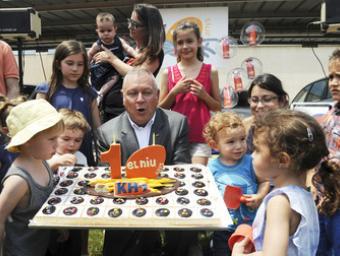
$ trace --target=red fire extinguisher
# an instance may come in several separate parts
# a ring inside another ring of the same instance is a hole
[[[222,42],[222,55],[224,59],[229,58],[230,58],[230,49],[229,40],[225,39],[223,39]]]
[[[238,74],[240,73],[234,73],[234,78],[233,76],[234,83],[234,87],[236,92],[242,91],[243,87],[242,79],[240,75]]]
[[[255,71],[254,66],[251,61],[252,60],[247,60],[246,63],[247,74],[249,79],[254,79],[255,77]]]
[[[256,27],[253,26],[249,28],[250,30],[248,36],[249,45],[252,46],[256,45],[256,41],[257,35]]]

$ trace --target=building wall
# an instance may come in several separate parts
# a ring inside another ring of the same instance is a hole
[[[298,45],[259,45],[261,46],[251,47],[239,46],[235,56],[226,60],[219,58],[217,62],[212,64],[218,67],[220,78],[220,87],[223,87],[226,82],[228,72],[233,69],[241,66],[242,61],[249,57],[255,57],[262,62],[262,68],[263,72],[274,74],[282,80],[285,89],[288,93],[291,99],[295,96],[298,91],[305,85],[315,80],[323,77],[323,73],[320,65],[313,53],[311,48],[305,48]],[[35,85],[49,79],[51,72],[53,52],[41,53],[42,64],[38,53],[28,53],[23,57],[24,75],[24,84],[30,84]],[[328,70],[327,63],[330,55],[337,46],[328,46],[315,47],[315,51],[321,62],[327,74]],[[42,66],[44,66],[46,77],[45,79]],[[159,75],[157,79],[159,80]]]

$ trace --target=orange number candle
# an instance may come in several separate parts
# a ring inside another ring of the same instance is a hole
[[[121,178],[121,153],[120,144],[116,144],[115,139],[116,138],[113,138],[113,142],[110,146],[109,150],[105,152],[101,153],[101,155],[100,157],[102,162],[108,162],[110,166],[111,174],[111,178],[113,179],[117,178]]]

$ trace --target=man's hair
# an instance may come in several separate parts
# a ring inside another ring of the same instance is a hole
[[[116,23],[115,18],[111,13],[106,12],[102,12],[98,14],[97,14],[96,18],[96,22],[97,24],[101,22],[107,21],[111,21],[114,25]]]
[[[84,116],[81,112],[72,110],[70,109],[63,108],[59,110],[59,112],[62,116],[62,121],[63,119],[65,129],[69,129],[73,130],[74,129],[79,129],[85,133],[90,130],[90,127]]]
[[[158,90],[158,88],[156,80],[153,74],[148,70],[144,68],[136,67],[127,72],[127,73],[125,76],[123,81],[122,90],[124,90],[125,85],[130,78],[131,77],[135,76],[139,77],[143,76],[147,76],[151,79],[152,83],[153,86],[155,90]]]

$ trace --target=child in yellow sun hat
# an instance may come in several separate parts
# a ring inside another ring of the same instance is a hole
[[[15,159],[1,183],[0,206],[0,244],[4,244],[4,255],[45,255],[49,239],[49,230],[37,230],[28,228],[29,221],[38,211],[53,190],[53,175],[46,161],[55,153],[58,135],[63,131],[63,124],[60,114],[45,100],[40,99],[38,100],[33,100],[22,103],[12,108],[6,120],[7,125],[11,139],[10,142],[6,148],[12,152],[19,152],[19,156]]]

